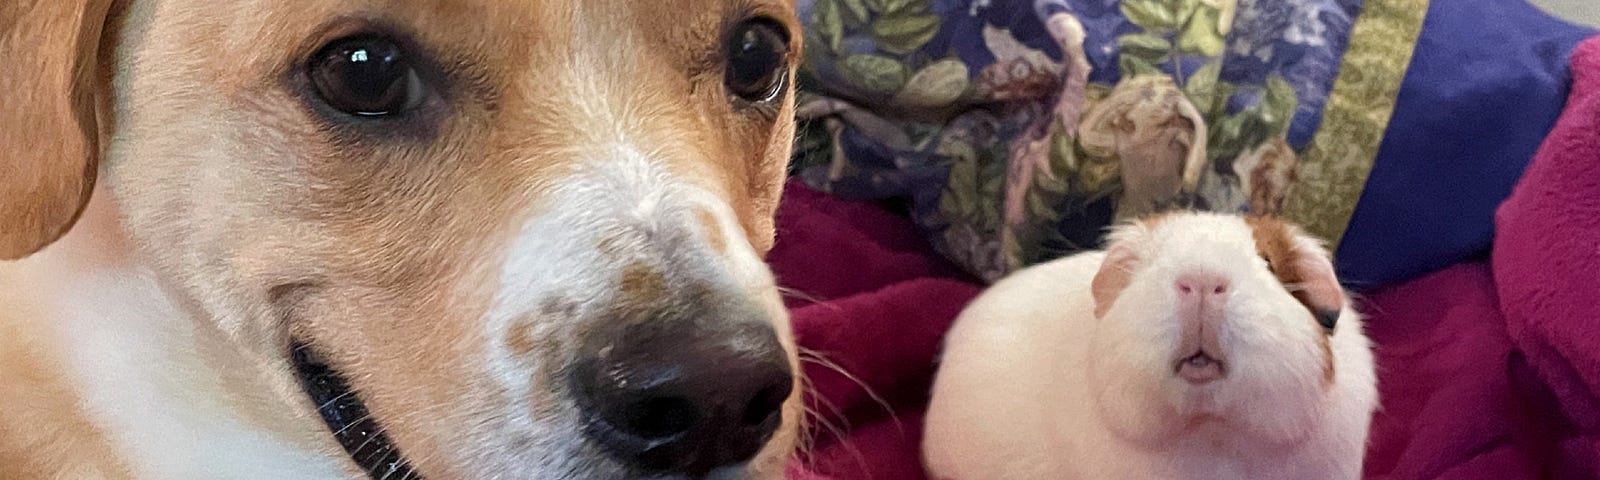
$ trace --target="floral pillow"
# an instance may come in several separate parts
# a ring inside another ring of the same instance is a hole
[[[990,281],[1026,265],[1097,246],[1104,228],[1118,219],[1170,207],[1281,214],[1333,243],[1340,274],[1354,286],[1372,286],[1405,279],[1488,251],[1493,213],[1560,110],[1567,86],[1566,57],[1576,43],[1594,32],[1555,19],[1520,0],[883,0],[798,0],[807,33],[796,171],[815,187],[847,197],[908,199],[913,217],[940,251],[972,272]]]
[[[1172,207],[1283,214],[1322,231],[1336,231],[1355,204],[1387,116],[1386,102],[1330,101],[1330,94],[1341,80],[1350,92],[1392,98],[1410,51],[1390,48],[1351,78],[1339,78],[1361,6],[1356,0],[1299,0],[1240,2],[1233,0],[801,0],[808,24],[799,169],[809,183],[836,194],[859,198],[910,197],[913,216],[942,252],[978,276],[992,281],[1019,267],[1098,245],[1103,228],[1117,220]],[[1410,44],[1421,21],[1421,12],[1392,29],[1372,32],[1371,42]],[[1339,129],[1341,138],[1322,140],[1329,127]],[[1320,178],[1317,188],[1303,188],[1307,177]]]

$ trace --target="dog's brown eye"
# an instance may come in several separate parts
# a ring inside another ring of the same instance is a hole
[[[727,63],[725,77],[725,84],[733,94],[747,101],[757,102],[770,101],[778,95],[785,75],[788,50],[788,39],[778,26],[767,20],[753,20],[742,23],[732,31],[726,46]]]
[[[323,48],[311,62],[309,74],[315,88],[325,103],[336,109],[353,115],[374,116],[398,114],[417,106],[424,99],[425,86],[405,55],[405,51],[393,42],[379,37],[358,37],[337,41]]]

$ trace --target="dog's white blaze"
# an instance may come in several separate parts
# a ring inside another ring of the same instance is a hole
[[[698,188],[685,194],[685,198],[694,204],[710,212],[716,221],[715,231],[704,232],[705,236],[717,236],[726,247],[723,256],[730,273],[738,284],[752,291],[761,290],[773,290],[774,280],[769,269],[749,241],[731,206],[710,192]]]
[[[532,359],[518,357],[506,343],[513,329],[528,328],[532,338],[551,338],[559,334],[563,319],[541,319],[539,310],[547,301],[556,300],[574,306],[578,315],[593,314],[615,298],[622,270],[633,260],[657,256],[662,249],[651,241],[687,234],[694,241],[669,251],[667,255],[690,255],[716,266],[734,282],[751,293],[771,289],[772,277],[736,222],[732,208],[719,196],[672,174],[657,160],[630,143],[620,142],[601,148],[597,157],[582,160],[578,171],[554,182],[527,210],[531,212],[503,252],[495,293],[487,315],[491,375],[513,399],[503,414],[518,427],[537,433],[534,437],[559,442],[570,434],[564,426],[538,425],[526,400],[536,388]],[[710,211],[717,221],[716,231],[704,232],[696,218],[696,210]],[[720,257],[711,246],[711,234],[727,247]],[[610,252],[599,250],[602,240],[611,244]]]
[[[47,287],[55,346],[61,351],[69,379],[82,398],[89,415],[97,420],[137,477],[181,479],[258,479],[268,471],[273,478],[338,479],[349,478],[342,468],[343,456],[297,447],[244,422],[226,406],[218,373],[193,353],[200,338],[194,321],[177,309],[150,272],[130,268],[79,272],[58,280],[63,285],[74,285],[71,291]],[[47,278],[53,256],[47,252],[27,261],[39,267],[35,278]]]

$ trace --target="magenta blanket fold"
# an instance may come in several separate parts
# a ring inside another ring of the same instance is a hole
[[[935,368],[940,339],[960,309],[981,290],[976,284],[962,277],[925,247],[907,220],[870,204],[842,201],[792,183],[779,213],[779,241],[769,258],[780,283],[787,288],[798,340],[806,350],[805,372],[811,385],[808,406],[814,412],[811,448],[788,469],[791,480],[925,480],[917,448],[926,396]],[[1510,480],[1544,478],[1585,478],[1578,469],[1554,470],[1558,457],[1550,450],[1562,427],[1545,413],[1557,399],[1541,391],[1539,378],[1529,372],[1507,334],[1488,264],[1464,264],[1403,285],[1370,293],[1361,300],[1378,353],[1383,410],[1375,419],[1366,477],[1376,479]]]
[[[1530,390],[1543,400],[1550,415],[1552,470],[1558,478],[1595,478],[1600,459],[1600,37],[1581,44],[1573,54],[1574,85],[1565,111],[1508,201],[1498,210],[1496,239],[1492,261],[1512,341],[1526,357],[1519,368],[1532,378]]]

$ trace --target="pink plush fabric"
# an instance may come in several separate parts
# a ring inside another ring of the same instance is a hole
[[[1366,468],[1367,479],[1508,480],[1546,478],[1543,452],[1547,435],[1538,428],[1543,422],[1538,408],[1523,395],[1525,378],[1514,371],[1517,356],[1506,333],[1489,268],[1484,262],[1455,266],[1416,280],[1359,297],[1360,309],[1370,315],[1365,325],[1377,352],[1381,408],[1372,425]]]
[[[1534,385],[1546,399],[1551,419],[1553,468],[1565,475],[1595,476],[1594,466],[1600,465],[1600,37],[1579,45],[1573,56],[1574,85],[1566,110],[1508,201],[1499,209],[1493,264],[1512,342],[1526,355],[1525,373],[1537,380]]]
[[[795,291],[790,301],[800,344],[827,361],[807,361],[805,372],[810,379],[815,440],[809,454],[790,466],[791,480],[925,480],[917,451],[923,411],[941,337],[961,308],[981,290],[976,284],[957,275],[917,238],[909,221],[869,204],[842,201],[792,183],[779,214],[779,242],[769,259],[782,285]],[[1375,417],[1367,477],[1373,479],[1511,480],[1545,478],[1585,478],[1578,469],[1556,469],[1550,450],[1563,425],[1544,413],[1554,404],[1511,346],[1487,263],[1460,265],[1407,284],[1366,294],[1361,300],[1378,354],[1383,411]]]
[[[932,252],[909,221],[870,204],[840,200],[792,182],[778,213],[779,239],[768,259],[781,285],[792,291],[788,298],[799,343],[806,351],[805,372],[811,387],[808,406],[813,412],[811,453],[791,466],[792,480],[891,480],[924,478],[916,447],[921,431],[921,420],[941,338],[960,309],[980,291],[980,287]]]

